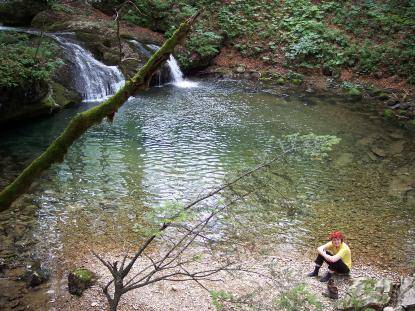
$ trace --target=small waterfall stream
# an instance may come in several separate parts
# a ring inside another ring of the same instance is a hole
[[[56,40],[65,51],[67,58],[71,60],[75,70],[76,79],[74,79],[76,88],[81,94],[84,101],[100,101],[115,93],[124,83],[124,77],[120,70],[115,66],[108,66],[95,59],[91,53],[69,38],[67,33],[56,33],[47,35]]]
[[[184,88],[196,87],[198,85],[196,82],[190,81],[184,78],[183,72],[181,71],[179,66],[176,60],[172,54],[171,54],[169,58],[169,60],[167,60],[167,64],[169,68],[170,73],[171,83],[176,86]],[[153,51],[157,51],[160,47],[156,45],[152,44],[148,44],[147,47]]]
[[[120,70],[115,66],[108,66],[95,59],[91,53],[77,43],[74,39],[73,33],[44,33],[44,35],[53,39],[63,48],[66,57],[72,65],[74,80],[73,78],[75,89],[81,94],[83,101],[101,101],[114,94],[122,86],[125,81],[124,77]],[[8,27],[0,26],[0,31],[12,31],[23,32],[36,35],[40,35],[39,30],[20,28]]]

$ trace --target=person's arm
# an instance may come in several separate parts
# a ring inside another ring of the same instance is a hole
[[[333,263],[336,262],[342,258],[338,255],[337,254],[333,256],[329,255],[326,253],[323,255],[322,255],[326,260]]]
[[[326,259],[327,261],[332,262],[337,262],[337,261],[342,258],[338,255],[335,255],[333,256],[326,253],[326,249],[330,246],[332,242],[329,242],[317,248],[318,253]]]

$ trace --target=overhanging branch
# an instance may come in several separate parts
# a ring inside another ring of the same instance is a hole
[[[198,14],[196,14],[188,20],[180,25],[174,33],[163,45],[133,77],[126,81],[125,85],[113,96],[101,104],[78,114],[72,119],[67,127],[58,138],[53,141],[45,151],[37,158],[29,164],[15,180],[0,192],[0,211],[7,209],[19,196],[27,191],[35,179],[39,176],[54,163],[62,162],[70,146],[84,133],[93,125],[102,121],[105,117],[113,115],[125,102],[129,97],[144,89],[148,88],[149,81],[155,72],[168,58],[173,51],[175,47],[188,33]]]

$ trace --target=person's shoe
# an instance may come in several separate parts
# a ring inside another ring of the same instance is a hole
[[[332,273],[327,272],[320,280],[320,282],[326,282],[331,279],[332,275]]]
[[[315,265],[314,271],[310,273],[307,274],[308,277],[313,277],[318,276],[319,271],[320,267],[316,266]]]

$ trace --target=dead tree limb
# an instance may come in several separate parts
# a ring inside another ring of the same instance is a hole
[[[122,44],[120,34],[120,26],[121,20],[123,16],[123,11],[127,6],[127,5],[131,7],[141,15],[147,16],[137,7],[137,6],[133,1],[127,0],[118,7],[115,11],[115,15],[116,15],[115,19],[116,23],[116,33],[118,40],[119,58],[119,62],[121,65],[122,59]]]
[[[125,85],[114,95],[103,103],[88,110],[78,114],[71,120],[69,124],[60,136],[54,141],[49,146],[41,155],[29,164],[15,180],[0,192],[0,211],[7,209],[19,196],[28,190],[33,181],[54,163],[62,162],[70,146],[84,133],[93,125],[102,121],[105,117],[113,115],[127,100],[130,96],[134,95],[141,90],[147,89],[150,79],[159,67],[167,60],[177,44],[188,34],[198,14],[182,23],[174,33],[163,45],[132,78],[126,81]]]

